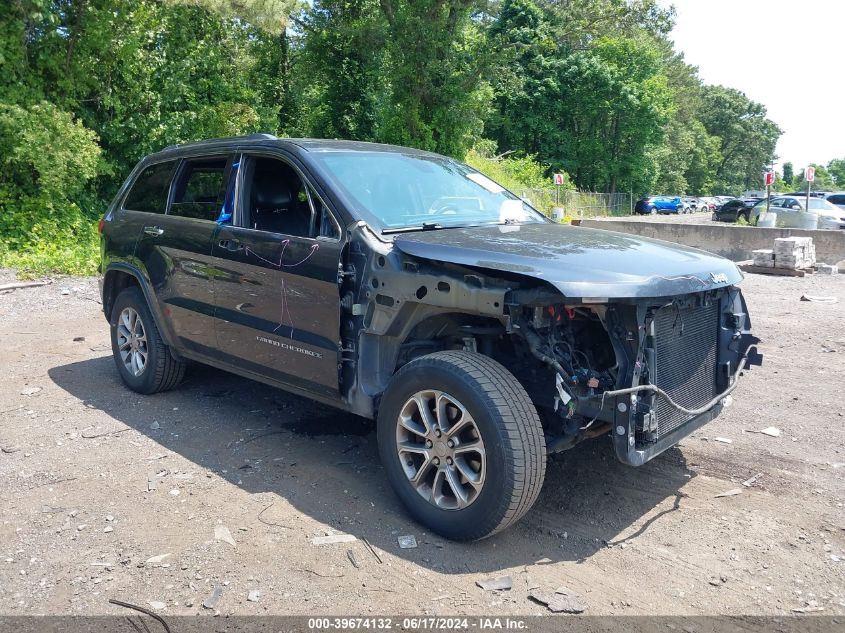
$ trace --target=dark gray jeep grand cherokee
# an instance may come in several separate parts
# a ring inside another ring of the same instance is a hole
[[[697,250],[616,233],[555,224],[490,179],[454,159],[405,148],[354,142],[286,139],[257,135],[170,147],[139,162],[102,220],[102,296],[118,372],[131,389],[148,395],[178,385],[188,360],[209,364],[377,420],[377,442],[392,487],[415,518],[443,536],[458,539],[482,539],[517,521],[535,503],[543,482],[547,455],[603,434],[610,439],[618,459],[640,466],[719,414],[751,356],[750,320],[739,288],[741,274],[732,262]]]

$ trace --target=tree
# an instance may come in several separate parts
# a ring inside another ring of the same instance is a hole
[[[383,126],[379,132],[379,140],[417,147],[459,157],[463,156],[479,137],[491,94],[483,78],[487,56],[486,43],[472,18],[478,0],[380,0],[380,6],[388,27],[386,46],[388,57],[383,79],[389,85],[382,115]]]
[[[24,147],[8,141],[3,156],[18,156],[14,165],[6,165],[0,198],[0,260],[44,271],[55,265],[68,272],[92,272],[97,242],[94,217],[100,215],[131,168],[140,158],[171,143],[261,130],[278,131],[289,103],[284,90],[284,51],[279,44],[288,0],[219,0],[213,12],[188,2],[145,0],[15,0],[0,12],[0,103],[7,139],[26,143],[30,153],[23,157]],[[242,17],[235,17],[239,9],[263,25],[275,24],[271,34]],[[58,177],[61,186],[47,187]],[[17,259],[9,260],[10,247]]]
[[[607,37],[594,40],[588,48],[572,48],[566,41],[564,29],[553,12],[545,11],[533,0],[504,0],[498,21],[489,27],[491,45],[505,53],[497,84],[493,113],[488,119],[488,130],[502,151],[519,149],[535,155],[541,160],[570,173],[578,187],[599,191],[640,191],[651,186],[657,168],[649,151],[660,144],[672,107],[671,96],[661,69],[660,54],[651,41],[644,38]]]
[[[715,170],[721,160],[719,139],[709,134],[700,120],[701,113],[704,103],[702,96],[703,87],[696,68],[686,63],[682,54],[675,53],[670,40],[661,40],[660,47],[663,57],[663,72],[666,76],[675,107],[673,115],[666,127],[664,141],[654,152],[658,173],[655,191],[704,195],[710,194],[715,183]]]
[[[300,74],[308,78],[306,117],[308,133],[318,137],[354,139],[371,141],[377,139],[379,102],[384,98],[386,86],[382,74],[386,60],[385,47],[387,29],[377,0],[321,0],[314,3],[311,10],[304,13],[299,23],[302,32],[303,52]]]
[[[716,193],[732,193],[736,195],[744,190],[758,188],[761,175],[772,162],[777,141],[782,132],[776,124],[767,118],[765,107],[748,99],[741,91],[721,86],[706,86],[703,91],[703,106],[700,112],[701,120],[709,134],[719,138],[719,153],[721,157],[716,167],[714,188]]]
[[[833,159],[828,163],[826,168],[837,188],[841,189],[845,188],[845,159]]]
[[[835,184],[831,175],[823,165],[813,164],[815,170],[814,179],[810,186],[810,191],[828,191],[835,188]],[[794,176],[791,184],[793,189],[797,191],[806,191],[808,183],[805,179],[806,170],[803,170]]]
[[[792,162],[785,162],[783,165],[783,181],[787,183],[791,183],[794,177],[794,170]]]
[[[609,36],[620,37],[635,37],[645,34],[651,37],[668,35],[673,26],[675,12],[673,7],[665,8],[655,0],[539,0],[538,4],[551,15],[559,27],[555,31],[556,39],[567,48],[586,48],[597,37]]]

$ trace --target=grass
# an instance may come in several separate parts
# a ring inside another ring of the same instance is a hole
[[[0,267],[17,269],[18,278],[29,279],[57,274],[65,274],[77,276],[89,276],[97,274],[99,258],[99,241],[95,230],[72,243],[58,242],[45,240],[29,246],[20,251],[12,251],[0,245]]]

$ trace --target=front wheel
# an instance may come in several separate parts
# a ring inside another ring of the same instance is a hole
[[[393,489],[415,519],[443,537],[458,540],[474,540],[488,537],[518,521],[535,503],[544,480],[546,460],[543,430],[536,410],[525,390],[515,377],[496,361],[477,353],[458,351],[446,351],[423,356],[403,366],[392,379],[382,399],[378,415],[377,432],[380,456]]]

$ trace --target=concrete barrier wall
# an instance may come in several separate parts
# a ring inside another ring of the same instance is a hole
[[[812,237],[816,248],[817,261],[821,263],[836,264],[845,260],[845,231],[766,228],[715,223],[706,225],[657,223],[638,221],[583,219],[580,226],[627,233],[681,244],[701,249],[738,261],[752,259],[752,250],[772,248],[774,239],[780,237]]]

